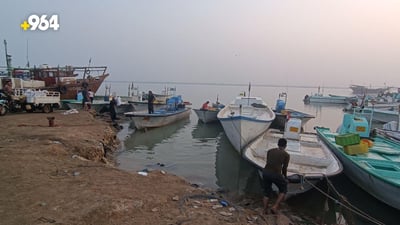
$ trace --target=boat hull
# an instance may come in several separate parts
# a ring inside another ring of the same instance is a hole
[[[201,122],[206,123],[214,122],[218,121],[217,115],[219,111],[217,110],[209,110],[193,109]]]
[[[125,113],[125,116],[129,117],[133,120],[135,128],[139,130],[143,129],[152,128],[162,127],[180,120],[190,117],[191,108],[184,108],[184,109],[180,109],[175,111],[164,111],[160,112],[156,110],[154,114],[150,114],[142,112],[133,112]]]
[[[331,132],[325,128],[317,128],[317,133],[321,139],[326,143],[331,150],[339,159],[343,163],[344,172],[349,179],[370,194],[381,201],[397,209],[400,209],[400,198],[394,195],[400,193],[400,187],[399,183],[400,175],[400,168],[398,168],[398,162],[390,163],[385,163],[388,157],[395,158],[395,157],[386,155],[386,157],[374,152],[374,147],[371,148],[370,153],[352,156],[345,154],[343,150],[339,146],[334,143],[335,142],[333,138],[336,134]],[[385,143],[385,141],[382,142],[375,139],[374,145],[381,145]],[[379,173],[384,176],[384,178],[377,175]]]
[[[96,93],[103,82],[109,75],[110,74],[105,74],[94,77],[92,77],[88,79],[77,79],[76,82],[70,83],[64,82],[66,83],[60,83],[52,85],[45,85],[47,86],[41,89],[45,90],[54,91],[58,91],[61,93],[60,98],[63,99],[76,99],[77,97],[78,92],[82,91],[83,85],[85,82],[88,86],[87,87],[88,90],[92,90],[92,92]]]
[[[147,101],[128,101],[133,107],[135,111],[147,111],[148,109],[148,105]],[[164,103],[154,103],[153,105],[154,111],[159,110],[166,107],[168,105]]]
[[[398,121],[399,115],[398,111],[392,110],[381,109],[369,108],[364,108],[362,111],[362,112],[366,118],[370,119],[370,118],[372,114],[372,119],[373,121],[383,123],[387,123],[393,121]]]
[[[305,101],[308,103],[319,103],[336,104],[347,104],[349,101],[344,97],[340,97],[322,96],[310,96],[308,100]]]
[[[299,118],[301,121],[302,126],[303,126],[310,120],[314,118],[315,118],[315,116],[305,113],[290,109],[286,109],[285,111],[287,112],[283,113],[275,113],[276,115],[275,119],[271,125],[271,127],[283,130],[285,127],[286,122],[288,119],[288,113],[290,118]]]
[[[223,127],[226,135],[234,148],[241,154],[241,150],[251,141],[258,136],[267,130],[275,118],[275,113],[271,109],[267,107],[263,108],[257,108],[250,106],[246,106],[228,105],[219,112],[217,116]]]
[[[288,139],[286,151],[291,155],[287,172],[288,177],[292,177],[300,175],[303,177],[298,183],[289,183],[287,197],[306,192],[314,187],[312,186],[326,177],[334,176],[342,172],[342,166],[340,162],[324,143],[320,141],[315,133],[300,133],[300,140]],[[271,149],[276,148],[279,138],[284,137],[284,133],[275,129],[270,129],[250,143],[243,151],[243,157],[261,171],[265,166],[268,150]]]

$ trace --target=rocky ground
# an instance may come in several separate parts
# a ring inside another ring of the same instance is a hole
[[[28,113],[8,114],[0,118],[0,224],[94,224],[98,225],[119,224],[307,224],[287,211],[278,215],[263,215],[260,202],[251,204],[247,201],[233,201],[213,191],[201,189],[172,174],[167,174],[161,170],[149,172],[146,176],[117,169],[113,164],[112,154],[117,148],[119,143],[116,137],[116,130],[107,119],[102,119],[90,112],[84,111],[74,114],[63,115],[61,110],[50,114],[36,113]],[[47,117],[54,117],[54,126],[50,127]]]

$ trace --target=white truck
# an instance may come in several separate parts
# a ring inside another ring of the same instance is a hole
[[[42,112],[47,113],[48,113],[52,112],[54,108],[60,108],[60,92],[55,91],[39,90],[33,90],[27,89],[29,90],[25,90],[24,94],[26,97],[25,108],[27,112],[33,112],[36,110],[42,110]]]

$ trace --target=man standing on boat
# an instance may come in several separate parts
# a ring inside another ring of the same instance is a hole
[[[278,212],[278,208],[280,203],[284,198],[284,197],[287,192],[287,168],[290,160],[290,156],[285,150],[288,141],[284,138],[280,138],[278,141],[278,148],[275,148],[268,151],[267,154],[266,166],[263,170],[263,181],[264,195],[263,199],[264,207],[264,213],[268,213],[268,203],[272,193],[272,186],[273,182],[279,189],[279,193],[276,201],[274,205],[272,206],[271,211],[274,215]]]
[[[149,91],[147,101],[148,99],[148,113],[150,114],[154,113],[154,108],[153,103],[154,105],[155,98],[152,92],[153,91]]]

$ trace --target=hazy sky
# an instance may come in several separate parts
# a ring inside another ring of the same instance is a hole
[[[28,55],[31,66],[45,64],[56,66],[75,65],[87,65],[90,57],[93,65],[108,65],[111,76],[107,79],[114,81],[156,81],[246,83],[297,85],[347,86],[352,83],[376,86],[391,85],[400,87],[400,0],[273,0],[144,0],[140,1],[130,0],[97,1],[93,0],[80,1],[76,0],[37,0],[33,1],[3,0],[0,7],[0,65],[5,65],[5,54],[2,40],[6,39],[8,43],[8,52],[13,58],[13,67],[26,65],[27,40],[29,42]],[[60,31],[23,31],[19,25],[32,14],[57,14],[59,18]]]

